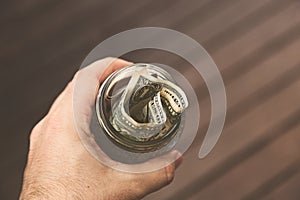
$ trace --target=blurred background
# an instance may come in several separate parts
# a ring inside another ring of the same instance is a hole
[[[0,2],[0,77],[1,106],[0,147],[0,199],[17,199],[21,188],[22,174],[25,166],[28,149],[28,137],[32,128],[47,112],[53,101],[76,72],[85,56],[99,43],[112,35],[131,28],[153,26],[169,28],[185,33],[203,45],[217,64],[225,82],[228,104],[227,118],[221,138],[209,156],[202,160],[198,159],[197,155],[210,118],[210,102],[205,85],[201,77],[196,75],[189,64],[175,55],[157,50],[141,50],[128,53],[122,57],[135,62],[154,62],[166,64],[179,70],[190,80],[197,93],[201,111],[200,130],[194,143],[184,155],[184,163],[178,170],[174,181],[171,185],[145,198],[150,199],[190,200],[211,199],[245,200],[256,199],[300,200],[300,60],[300,0],[231,0],[227,1],[207,0],[121,1],[111,0],[107,1],[93,0],[80,1],[62,0],[34,0],[18,1],[14,0]]]

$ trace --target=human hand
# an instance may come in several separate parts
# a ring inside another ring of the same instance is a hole
[[[128,173],[115,170],[104,165],[93,157],[83,146],[76,130],[72,105],[73,98],[74,86],[79,74],[87,76],[92,74],[97,83],[94,87],[92,99],[95,99],[100,85],[109,74],[122,67],[130,65],[131,63],[118,59],[107,58],[91,64],[98,69],[97,73],[91,73],[87,67],[77,72],[73,79],[55,101],[47,115],[35,126],[30,135],[30,145],[27,164],[25,170],[22,191],[20,197],[21,200],[32,199],[109,199],[125,200],[140,199],[150,193],[158,190],[167,185],[172,181],[176,167],[181,163],[182,159],[176,152],[171,152],[163,158],[180,158],[171,164],[163,168],[156,171],[145,173]],[[155,160],[151,160],[150,162],[155,162]]]

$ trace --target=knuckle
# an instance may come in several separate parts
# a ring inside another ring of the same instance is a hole
[[[43,121],[45,119],[43,119],[37,123],[33,128],[31,132],[29,137],[30,143],[32,143],[37,140],[37,139],[41,132]]]
[[[70,81],[68,85],[74,84],[82,72],[82,70],[78,70],[78,72],[77,70],[73,77],[71,81]]]
[[[145,194],[147,190],[147,189],[144,184],[138,182],[135,182],[131,183],[123,188],[121,192],[122,196],[125,194],[126,194],[126,196],[130,199],[140,199],[145,196]]]
[[[174,164],[172,164],[167,166],[164,168],[166,183],[167,184],[169,184],[173,181],[175,173],[175,168]]]

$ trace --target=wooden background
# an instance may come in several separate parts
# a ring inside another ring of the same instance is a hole
[[[19,1],[13,0],[0,3],[0,74],[1,112],[0,119],[1,125],[0,138],[0,199],[17,199],[20,191],[23,171],[25,165],[28,146],[28,136],[32,127],[47,111],[52,102],[72,77],[89,51],[106,38],[127,29],[146,26],[156,26],[170,28],[180,31],[194,38],[206,48],[218,66],[224,79],[228,101],[227,119],[223,133],[213,152],[203,160],[196,158],[208,122],[210,113],[209,108],[210,102],[202,79],[193,75],[193,70],[184,61],[169,53],[152,50],[139,51],[130,53],[123,57],[136,62],[158,62],[179,68],[191,81],[199,98],[202,117],[198,137],[184,156],[184,164],[178,169],[174,183],[144,199],[190,200],[211,199],[246,200],[257,199],[296,200],[300,199],[300,67],[300,0],[232,0],[226,1],[208,0],[120,1],[112,0],[108,1],[92,0],[81,1],[65,0],[33,0]]]

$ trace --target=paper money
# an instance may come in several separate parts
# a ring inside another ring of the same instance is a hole
[[[129,138],[135,141],[145,142],[158,139],[158,138],[163,137],[176,127],[180,122],[181,115],[188,105],[188,102],[184,92],[175,84],[170,81],[159,79],[153,76],[145,69],[141,69],[133,72],[127,85],[118,103],[113,107],[112,124],[117,131],[125,137]]]

